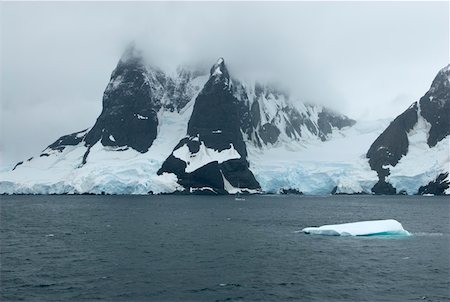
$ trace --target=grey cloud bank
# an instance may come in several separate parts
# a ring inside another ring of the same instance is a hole
[[[449,62],[449,4],[445,2],[363,2],[260,2],[156,2],[113,2],[93,3],[71,2],[66,3],[48,2],[1,2],[1,9],[1,125],[1,165],[8,165],[36,154],[61,135],[80,130],[91,126],[100,112],[102,95],[110,75],[127,43],[134,40],[143,47],[153,63],[169,71],[180,64],[199,61],[212,64],[219,56],[224,57],[232,73],[240,76],[275,79],[287,86],[305,101],[322,103],[356,119],[392,118],[425,93],[437,71]]]

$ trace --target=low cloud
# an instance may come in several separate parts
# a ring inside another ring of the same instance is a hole
[[[144,49],[153,63],[170,72],[183,63],[207,62],[212,65],[218,57],[224,57],[234,75],[240,77],[259,77],[280,82],[294,92],[303,101],[321,103],[354,118],[390,118],[399,113],[404,106],[417,100],[425,93],[437,71],[448,63],[449,27],[449,4],[445,2],[280,2],[65,2],[1,2],[1,140],[0,149],[3,165],[34,155],[59,136],[91,126],[101,109],[102,94],[112,71],[127,44],[134,40]]]

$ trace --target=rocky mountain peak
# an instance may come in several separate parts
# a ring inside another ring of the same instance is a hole
[[[433,81],[430,89],[419,101],[420,114],[424,117],[431,126],[428,137],[428,146],[433,147],[440,141],[450,134],[450,65],[448,65],[440,70]]]
[[[376,139],[369,149],[366,155],[369,160],[370,167],[378,173],[379,181],[372,190],[374,193],[383,194],[395,194],[398,188],[394,188],[386,179],[390,174],[390,167],[395,167],[404,156],[408,156],[409,151],[415,139],[411,140],[412,130],[417,127],[421,120],[426,123],[427,127],[418,128],[415,131],[425,132],[426,140],[429,148],[433,148],[441,141],[450,135],[450,84],[449,80],[450,72],[450,64],[439,71],[434,79],[430,88],[420,100],[414,103],[400,115],[396,117],[380,136]]]
[[[211,67],[210,71],[210,75],[213,76],[225,75],[228,76],[228,71],[226,67],[225,62],[223,58],[219,58],[215,64]]]
[[[430,89],[429,93],[434,93],[447,89],[449,89],[450,85],[450,64],[440,70],[433,81]]]
[[[215,64],[211,67],[210,72],[210,80],[208,81],[210,84],[216,84],[220,83],[226,86],[222,88],[230,88],[231,86],[230,74],[225,64],[225,62],[223,58],[219,58]]]
[[[240,130],[238,100],[233,95],[230,88],[230,77],[223,59],[219,59],[210,70],[210,78],[196,99],[188,125],[187,134],[177,145],[170,156],[166,159],[158,173],[160,175],[166,172],[175,174],[180,185],[190,192],[229,193],[244,190],[248,192],[261,189],[249,167],[246,146]]]

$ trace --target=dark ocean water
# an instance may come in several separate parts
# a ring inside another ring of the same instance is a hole
[[[450,197],[407,197],[351,196],[317,197],[291,196],[250,196],[244,201],[236,201],[231,197],[181,196],[1,196],[1,286],[0,301],[29,300],[35,301],[88,300],[155,301],[443,301],[449,301],[450,276]],[[387,218],[397,219],[414,236],[398,238],[367,237],[363,238],[314,236],[294,232],[304,227],[334,223]]]

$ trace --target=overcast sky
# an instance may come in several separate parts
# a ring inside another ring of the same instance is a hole
[[[219,3],[203,2],[188,3],[112,2],[89,3],[83,2],[56,3],[1,2],[1,80],[1,125],[0,165],[7,165],[38,153],[60,136],[92,126],[100,112],[103,91],[125,46],[133,39],[143,46],[153,62],[167,70],[173,70],[178,64],[199,61],[213,63],[218,57],[223,56],[233,74],[243,76],[258,74],[262,77],[272,77],[287,85],[305,101],[322,103],[356,119],[392,118],[399,114],[426,92],[438,70],[449,63],[449,2],[362,2],[223,2]]]

